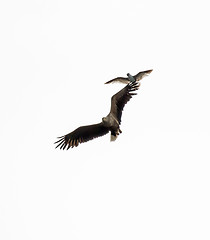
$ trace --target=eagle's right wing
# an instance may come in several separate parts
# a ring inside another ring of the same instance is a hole
[[[138,94],[133,91],[135,91],[139,89],[140,83],[135,81],[135,82],[130,83],[125,86],[124,88],[114,95],[112,96],[111,101],[111,109],[110,113],[112,113],[117,119],[120,125],[121,121],[121,118],[123,109],[125,105],[132,97],[132,96]]]
[[[81,143],[86,142],[93,139],[104,135],[108,133],[109,131],[109,129],[108,128],[104,126],[103,122],[100,122],[102,123],[92,125],[84,126],[82,126],[78,128],[72,132],[59,138],[61,138],[54,144],[58,144],[56,147],[56,148],[60,146],[61,147],[59,148],[64,150],[66,147],[67,145],[67,151],[71,146],[72,148],[75,146],[77,147],[79,143]]]

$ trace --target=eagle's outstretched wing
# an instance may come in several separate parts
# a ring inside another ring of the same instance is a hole
[[[139,81],[146,76],[147,76],[154,70],[150,69],[152,70],[148,70],[140,72],[134,76],[135,80],[138,81]]]
[[[128,78],[118,77],[116,78],[115,78],[106,82],[105,84],[113,83],[118,82],[124,83],[127,84],[131,81],[128,80]]]
[[[59,138],[61,138],[54,144],[58,144],[56,147],[56,148],[60,146],[61,147],[59,148],[64,150],[67,146],[67,151],[71,146],[72,148],[75,146],[77,147],[79,144],[80,143],[86,142],[93,139],[104,135],[108,133],[109,132],[109,128],[105,127],[102,121],[101,123],[92,125],[84,126],[82,126],[78,128],[72,132]]]
[[[111,108],[110,113],[114,115],[117,119],[120,125],[121,121],[121,118],[123,109],[125,105],[132,97],[132,96],[138,94],[133,92],[137,90],[138,90],[140,85],[140,83],[138,82],[134,82],[128,84],[120,91],[114,95],[112,96],[111,101]]]

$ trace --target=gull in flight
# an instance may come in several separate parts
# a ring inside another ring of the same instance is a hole
[[[131,82],[139,81],[146,76],[147,76],[154,70],[147,70],[145,71],[139,72],[139,73],[133,76],[129,73],[127,73],[128,78],[127,76],[127,78],[122,77],[118,77],[111,80],[105,83],[106,84],[119,82],[127,84]]]

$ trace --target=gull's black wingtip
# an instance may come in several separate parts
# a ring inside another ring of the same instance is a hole
[[[145,71],[148,75],[149,74],[154,70],[152,69]]]
[[[106,82],[103,84],[108,84],[113,82],[113,80],[110,80]]]

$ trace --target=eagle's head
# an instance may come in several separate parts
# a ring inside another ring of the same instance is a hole
[[[102,120],[103,123],[109,122],[108,121],[107,117],[103,117]]]
[[[104,125],[105,126],[109,126],[109,119],[107,117],[103,117],[102,120],[102,121]]]

